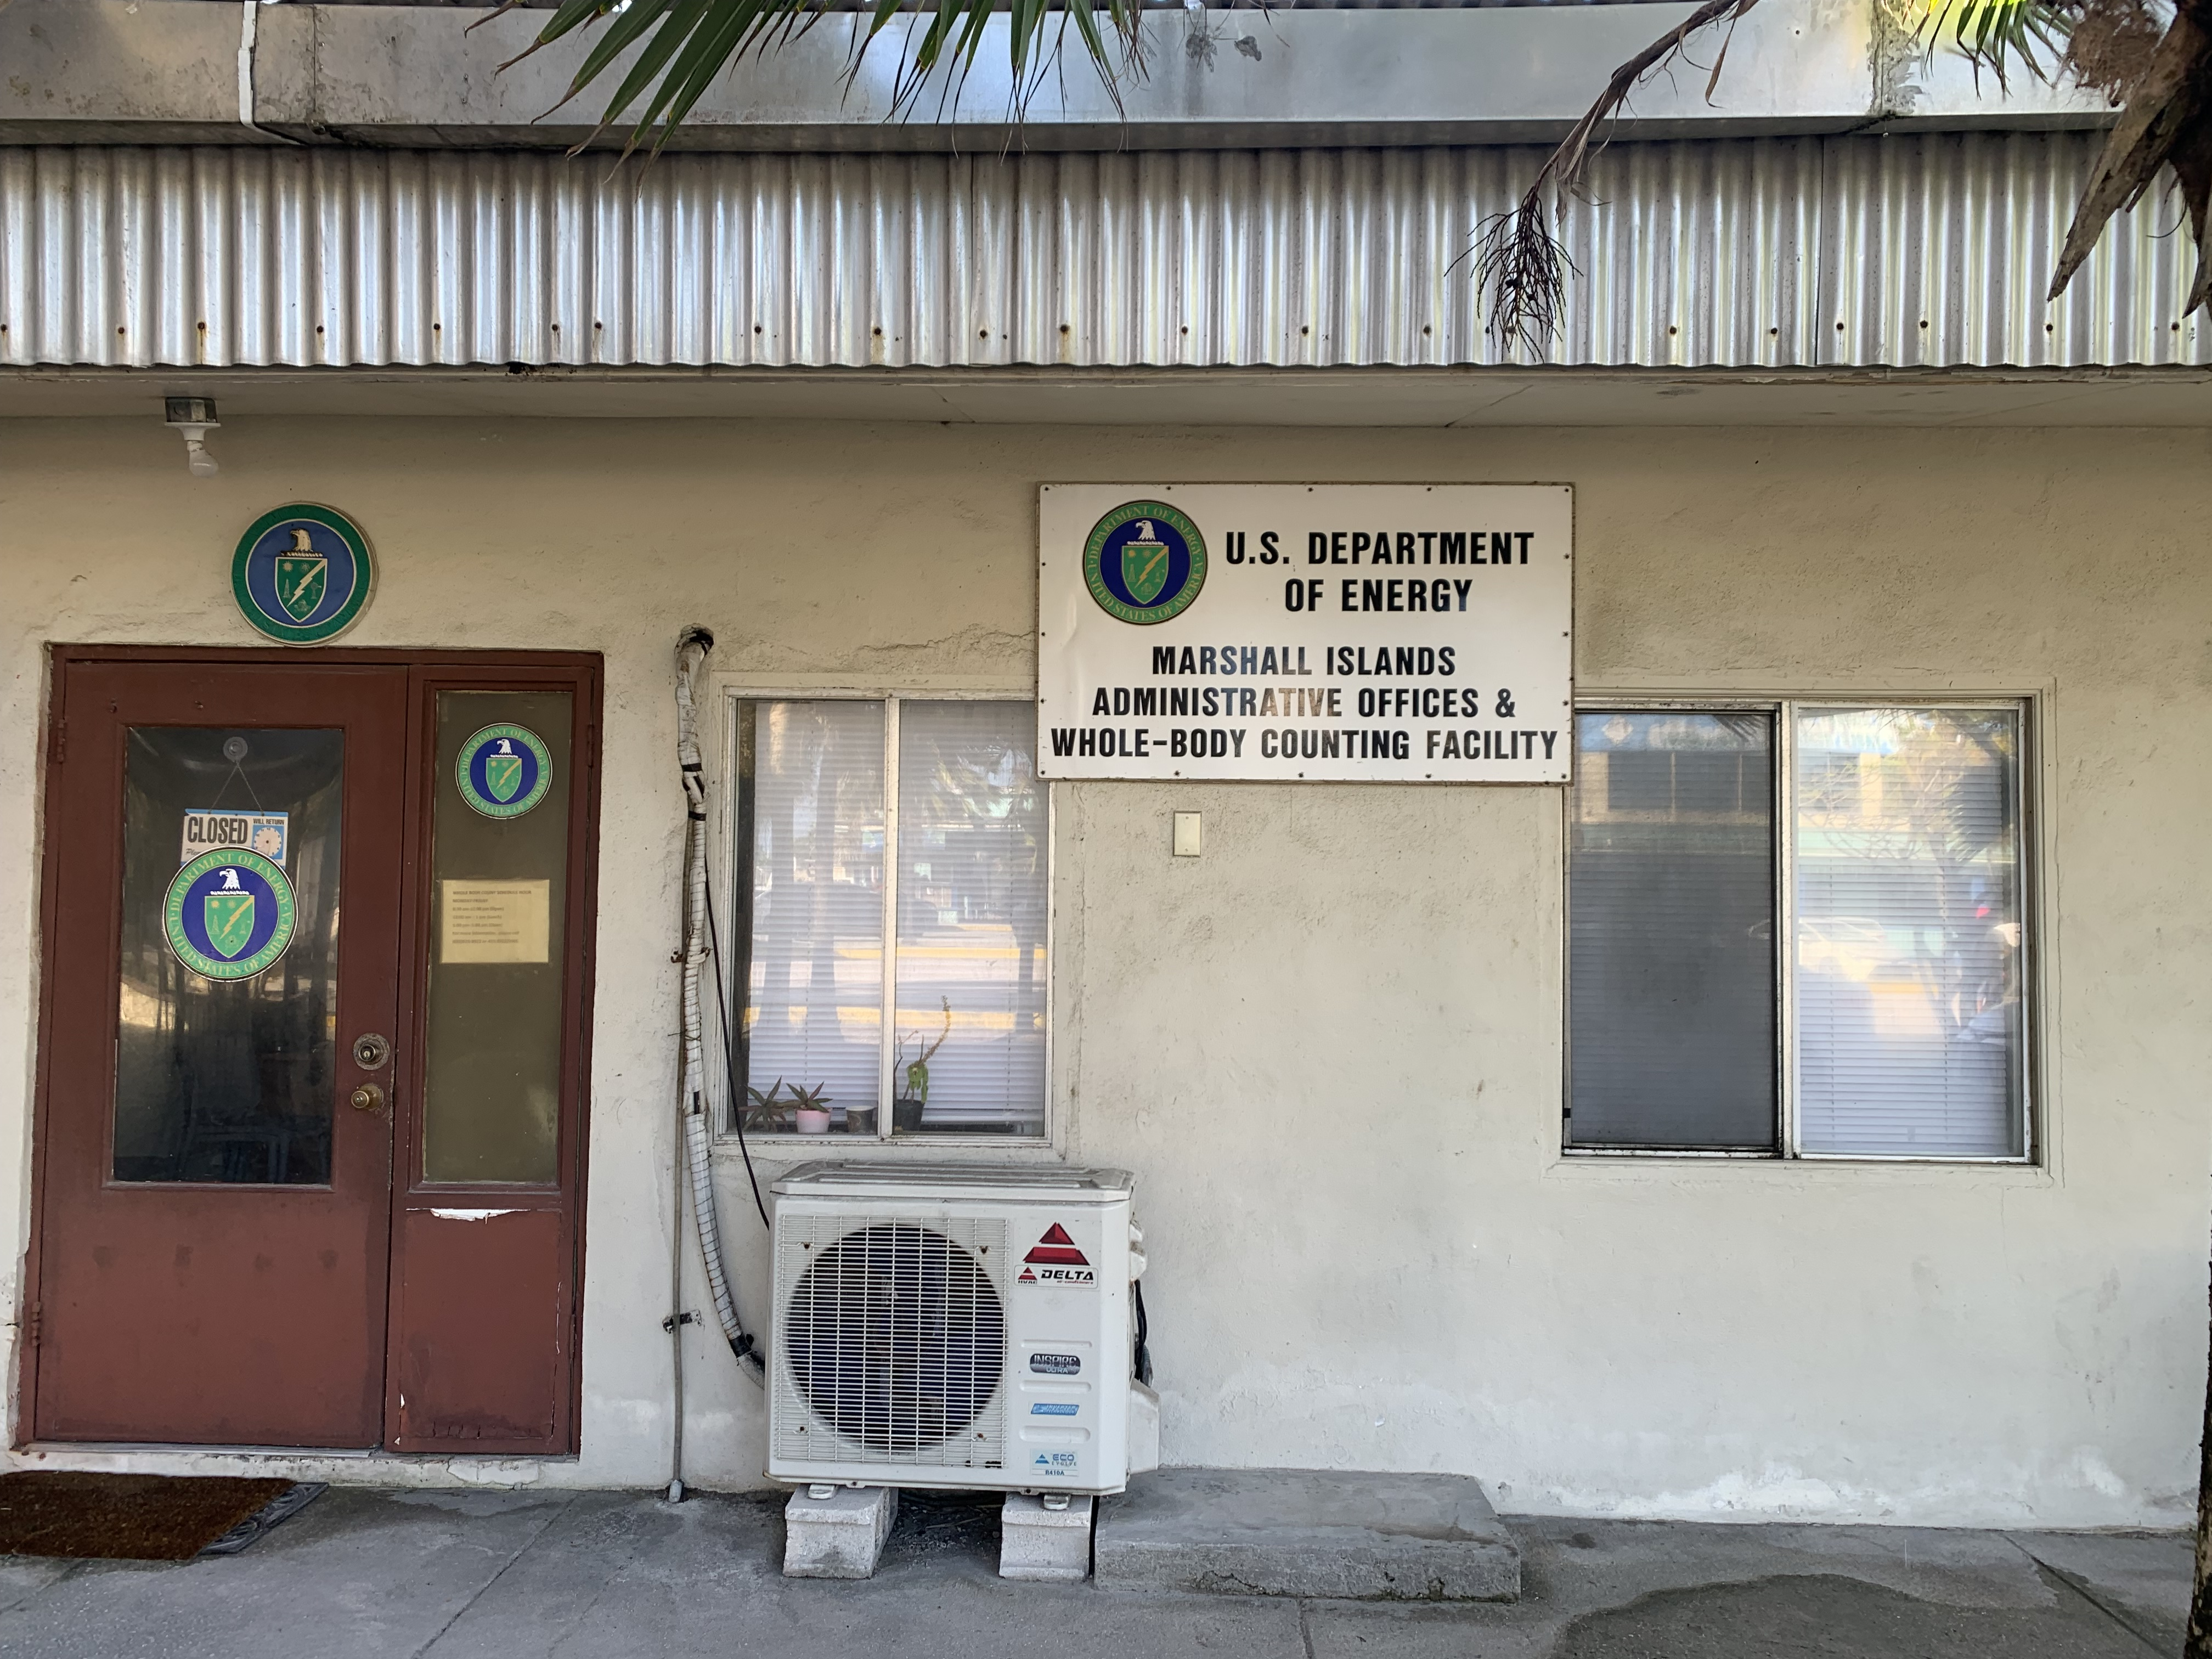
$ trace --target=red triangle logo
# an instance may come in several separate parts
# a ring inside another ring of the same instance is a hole
[[[1024,1259],[1025,1262],[1067,1266],[1089,1266],[1087,1259],[1074,1245],[1073,1239],[1061,1224],[1054,1223],[1043,1234],[1039,1242]]]

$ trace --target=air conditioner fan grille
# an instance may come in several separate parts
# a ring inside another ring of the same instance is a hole
[[[911,1224],[884,1222],[862,1226],[812,1249],[782,1311],[782,1356],[794,1388],[815,1415],[848,1443],[878,1456],[969,1462],[985,1442],[994,1460],[999,1455],[996,1412],[988,1425],[979,1424],[997,1398],[1005,1365],[1006,1322],[1001,1300],[979,1255],[943,1232]],[[832,1446],[811,1447],[813,1455],[835,1455]]]

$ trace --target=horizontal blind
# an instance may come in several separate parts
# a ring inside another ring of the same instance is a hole
[[[851,701],[753,702],[739,705],[739,853],[750,854],[749,916],[738,921],[749,946],[743,1074],[749,1087],[766,1091],[776,1084],[824,1088],[833,1109],[876,1107],[880,1097],[885,824],[884,707],[878,702]],[[787,1110],[781,1121],[748,1127],[791,1128]]]
[[[1764,712],[1601,712],[1579,716],[1570,855],[1570,1008],[1571,1106],[1566,1138],[1569,1146],[1771,1150],[1777,1144],[1772,716]]]
[[[907,701],[900,708],[896,1034],[894,1095],[907,1096],[906,1066],[930,1048],[923,1131],[1042,1133],[1044,1118],[1048,912],[1046,791],[1035,775],[1033,704],[1010,702]]]
[[[1814,1154],[2015,1157],[2024,1152],[2021,838],[2017,811],[2021,724],[2017,710],[1864,708],[1796,711],[1795,871],[1796,1039],[1801,1149]]]

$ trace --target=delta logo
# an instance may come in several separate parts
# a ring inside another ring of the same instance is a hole
[[[1017,1282],[1025,1285],[1096,1285],[1096,1273],[1064,1227],[1054,1223],[1024,1259],[1024,1265]]]

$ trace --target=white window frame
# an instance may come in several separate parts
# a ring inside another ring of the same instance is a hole
[[[1058,1115],[1054,1102],[1057,974],[1056,905],[1054,901],[1057,788],[1044,778],[1036,780],[1045,793],[1046,894],[1042,1121],[1036,1133],[1022,1134],[941,1132],[895,1135],[891,1121],[896,1033],[890,1011],[895,1007],[898,872],[898,751],[901,707],[907,702],[986,702],[1035,704],[1035,688],[931,688],[893,691],[722,682],[720,787],[715,788],[713,885],[717,899],[715,950],[726,965],[743,960],[736,938],[737,823],[732,805],[738,768],[738,705],[744,702],[837,702],[873,704],[884,708],[885,850],[878,1131],[872,1138],[834,1130],[821,1135],[746,1131],[743,1141],[778,1152],[805,1148],[826,1156],[957,1149],[970,1153],[985,1149],[1008,1153],[1049,1152],[1058,1146]],[[706,1069],[716,1141],[735,1146],[740,1139],[725,1067],[711,1059]],[[748,987],[726,967],[725,978],[733,1003],[727,1014],[732,1040],[741,1028]],[[710,1055],[720,1054],[720,1029],[716,1025],[706,1032]],[[712,995],[711,968],[706,990]]]
[[[1680,712],[1765,714],[1774,720],[1771,804],[1775,825],[1774,888],[1777,1125],[1775,1146],[1763,1149],[1695,1149],[1571,1145],[1567,1139],[1571,1103],[1572,1000],[1571,971],[1574,787],[1562,792],[1560,983],[1562,1012],[1559,1153],[1573,1160],[1735,1161],[1757,1164],[1960,1165],[1975,1168],[2042,1165],[2047,1138],[2044,1122],[2041,852],[2039,822],[2040,698],[2034,693],[1974,695],[1887,690],[1853,696],[1828,690],[1816,694],[1686,695],[1587,692],[1577,697],[1573,714]],[[1800,1141],[1795,929],[1796,715],[1802,712],[1883,708],[2011,713],[2020,723],[2013,805],[2019,837],[2022,1016],[2020,1117],[2022,1151],[1998,1156],[1808,1152]]]

